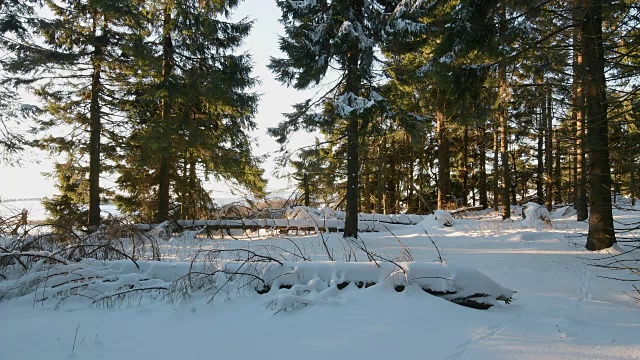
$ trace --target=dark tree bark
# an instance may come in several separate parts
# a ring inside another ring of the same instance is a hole
[[[501,148],[502,172],[502,200],[503,204],[502,215],[502,220],[510,218],[510,192],[511,188],[510,173],[508,150],[509,142],[508,115],[508,97],[509,90],[507,80],[507,70],[505,64],[500,64],[498,72],[499,89],[500,103],[498,111],[498,116],[500,127]],[[506,33],[507,29],[506,19],[506,6],[502,4],[499,15],[501,20],[500,29],[501,33]]]
[[[468,202],[468,191],[469,193],[468,184],[468,180],[469,176],[468,165],[469,152],[468,148],[469,142],[469,130],[467,125],[464,126],[463,143],[462,169],[463,175],[462,204],[462,206],[467,206]]]
[[[101,221],[100,212],[100,192],[101,156],[101,139],[102,125],[101,116],[100,93],[102,89],[101,77],[104,48],[101,39],[98,35],[98,23],[100,15],[95,11],[93,18],[93,31],[95,38],[94,53],[92,57],[92,65],[93,69],[91,86],[90,115],[90,134],[89,147],[90,151],[89,170],[89,227],[94,228],[100,225]]]
[[[630,184],[631,190],[630,189],[631,202],[633,208],[636,204],[637,181],[636,176],[637,176],[636,169],[636,165],[634,160],[632,157],[631,161],[630,178]]]
[[[356,238],[358,234],[359,175],[359,115],[354,110],[347,120],[347,178],[346,201],[346,210],[345,227],[343,236]],[[347,63],[345,91],[359,96],[361,84],[361,79],[359,71],[359,63],[360,51],[358,43],[353,42],[350,46]],[[353,12],[358,19],[363,20],[364,16],[364,0],[358,0],[353,3]]]
[[[537,117],[537,140],[536,159],[537,163],[536,174],[536,194],[538,203],[542,203],[544,196],[544,134],[546,130],[546,108],[544,98],[542,93],[539,93],[540,98],[539,107],[540,112]]]
[[[377,213],[381,214],[386,213],[384,207],[384,195],[385,191],[384,180],[384,152],[386,148],[386,140],[384,137],[379,147],[378,158],[378,176],[377,181],[378,179],[377,188],[377,203],[376,210],[377,208]]]
[[[161,128],[164,128],[166,124],[170,121],[171,103],[168,94],[169,80],[173,70],[173,44],[171,36],[171,12],[167,5],[164,10],[163,29],[163,37],[162,41],[163,45],[162,80],[166,91],[162,100],[161,119]],[[170,145],[168,139],[162,138],[163,143],[160,147],[161,151],[158,175],[159,179],[158,200],[158,211],[156,215],[156,221],[160,223],[167,220],[169,215],[170,193],[170,153]]]
[[[407,157],[407,165],[409,169],[408,177],[406,182],[407,192],[407,211],[411,214],[415,213],[418,208],[419,201],[414,195],[414,186],[411,184],[415,184],[414,161],[416,155],[414,153],[413,148],[411,145],[411,138],[407,133],[407,145],[409,153]]]
[[[581,25],[585,74],[584,83],[586,106],[587,133],[586,150],[589,156],[589,203],[591,212],[589,218],[589,230],[586,247],[589,250],[599,250],[611,247],[616,241],[613,223],[611,197],[611,181],[609,155],[607,106],[604,52],[602,30],[602,0],[583,0],[581,3],[584,14]]]
[[[309,207],[310,205],[310,190],[309,179],[309,175],[306,171],[303,176],[304,197],[304,206]]]
[[[497,211],[500,203],[499,179],[501,175],[499,164],[500,144],[499,125],[494,129],[494,133],[493,140],[494,138],[493,147],[494,152],[493,161],[493,206],[495,211]]]
[[[438,157],[438,209],[446,209],[449,202],[450,167],[450,145],[447,128],[446,117],[442,109],[443,105],[441,103],[436,111],[436,127],[438,147],[437,155]]]
[[[553,127],[552,118],[553,120],[552,111],[552,93],[551,88],[549,85],[544,88],[545,94],[544,99],[546,100],[544,105],[546,109],[545,113],[546,117],[542,121],[546,121],[545,148],[545,168],[546,172],[545,181],[545,203],[548,211],[552,211],[553,193]]]
[[[499,113],[499,117],[501,126],[501,140],[500,151],[502,163],[502,187],[501,191],[502,195],[502,203],[503,207],[502,212],[502,218],[506,219],[510,218],[510,172],[508,154],[508,126],[506,109],[502,109]]]
[[[518,172],[517,165],[517,153],[512,151],[509,155],[511,156],[511,163],[510,163],[512,168],[510,173],[513,174],[513,182],[510,188],[510,203],[514,204],[517,203],[517,187],[519,183],[520,179]]]
[[[555,174],[554,175],[554,201],[557,205],[562,203],[562,168],[560,152],[561,152],[561,147],[560,134],[556,132],[555,139],[555,152],[556,154],[554,158],[555,163],[554,170]]]
[[[485,143],[484,139],[485,135],[484,127],[481,127],[480,134],[481,139],[480,143],[478,147],[479,163],[479,184],[478,188],[479,196],[479,202],[483,209],[488,208],[487,185],[486,162],[486,158]]]
[[[510,191],[511,183],[508,151],[509,139],[507,106],[505,97],[508,90],[506,80],[506,70],[503,64],[499,69],[500,92],[502,98],[503,96],[502,102],[498,111],[498,121],[500,125],[500,136],[501,142],[500,146],[502,178],[502,187],[501,191],[502,195],[502,203],[503,207],[502,212],[502,218],[506,219],[510,218]]]
[[[575,206],[577,213],[577,221],[585,221],[588,217],[587,195],[586,188],[587,184],[586,179],[586,161],[584,141],[586,135],[585,130],[585,103],[583,82],[585,77],[583,59],[582,30],[581,32],[582,12],[581,8],[577,2],[574,11],[573,50],[573,60],[572,111],[572,115],[575,122],[576,133],[575,158],[575,180],[574,184],[575,188]]]

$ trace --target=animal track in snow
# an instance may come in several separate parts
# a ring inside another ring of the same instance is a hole
[[[592,299],[592,295],[589,291],[590,283],[590,276],[591,276],[589,268],[585,266],[581,272],[580,279],[580,301],[590,300]]]
[[[488,340],[495,336],[506,327],[511,324],[519,320],[520,319],[514,319],[489,327],[486,331],[479,335],[478,335],[456,347],[452,352],[442,358],[442,360],[455,360],[460,358],[465,352],[469,347],[480,342]]]

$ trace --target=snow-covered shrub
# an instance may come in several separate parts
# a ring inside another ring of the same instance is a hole
[[[441,225],[445,227],[449,227],[453,226],[454,220],[450,212],[445,210],[436,210],[434,213],[435,218]]]
[[[455,221],[453,217],[449,211],[445,210],[436,210],[433,215],[428,215],[417,225],[424,228],[443,227],[452,227]]]
[[[49,225],[42,225],[32,226],[19,236],[7,236],[0,238],[0,278],[7,278],[14,279],[37,270],[48,269],[53,265],[78,263],[86,259],[90,259],[106,261],[113,260],[160,260],[159,241],[164,240],[158,235],[164,231],[158,228],[148,232],[143,231],[132,225],[112,221],[103,225],[96,231],[87,235],[77,233],[70,229],[58,227],[58,231],[52,232]]]
[[[545,226],[547,227],[551,225],[551,217],[547,209],[543,206],[539,204],[533,202],[529,202],[523,206],[523,219],[522,223],[528,226],[539,228]]]
[[[180,265],[156,262],[138,262],[126,260],[110,261],[106,263],[94,260],[84,260],[80,262],[55,266],[45,270],[34,268],[15,282],[0,287],[0,301],[23,296],[33,296],[35,302],[54,302],[58,304],[72,298],[80,300],[88,301],[92,304],[103,304],[108,305],[114,301],[122,301],[129,295],[144,292],[155,292],[168,290],[171,282],[176,280],[184,273],[188,272],[189,264]]]

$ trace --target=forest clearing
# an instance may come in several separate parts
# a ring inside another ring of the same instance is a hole
[[[72,245],[54,255],[43,250],[23,251],[22,261],[28,269],[16,263],[0,268],[4,278],[0,283],[0,331],[4,359],[77,358],[158,359],[228,357],[243,359],[258,357],[294,359],[354,358],[459,359],[630,359],[640,357],[640,343],[637,336],[640,318],[637,306],[637,273],[616,269],[618,263],[637,268],[637,259],[630,261],[625,251],[634,247],[621,239],[637,237],[638,209],[615,210],[621,244],[605,251],[591,252],[584,248],[587,223],[576,221],[566,206],[551,213],[551,221],[520,217],[521,207],[514,207],[514,220],[505,222],[493,211],[470,212],[461,218],[452,218],[445,213],[424,216],[418,224],[385,224],[386,229],[375,233],[361,233],[357,242],[349,243],[340,233],[290,234],[266,231],[204,236],[204,230],[191,229],[169,235],[158,228],[143,231],[136,249],[131,238],[109,238],[106,230],[102,238],[119,252],[92,252],[95,259],[73,260]],[[443,295],[446,291],[470,295],[483,291],[492,297],[474,299],[492,305],[488,310],[462,306]],[[262,277],[272,286],[267,290],[257,278]],[[82,244],[104,245],[98,238]],[[274,277],[264,270],[281,268]],[[13,239],[5,236],[3,248]],[[47,257],[61,261],[44,262]]]

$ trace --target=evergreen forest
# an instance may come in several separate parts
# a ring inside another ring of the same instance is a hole
[[[471,207],[500,211],[505,222],[512,217],[511,206],[535,202],[551,208],[566,203],[576,208],[576,220],[589,222],[587,250],[609,249],[616,241],[612,211],[620,197],[630,198],[633,205],[640,194],[640,0],[263,0],[276,2],[281,12],[280,54],[273,54],[268,65],[275,79],[297,90],[322,89],[314,97],[294,105],[268,133],[280,144],[277,166],[298,185],[294,205],[325,206],[346,211],[344,237],[358,237],[358,213],[427,214],[435,210]],[[253,193],[255,200],[266,196],[267,175],[275,169],[263,169],[264,157],[255,154],[250,133],[258,127],[255,119],[260,99],[251,53],[239,50],[252,29],[253,19],[232,17],[241,0],[0,0],[0,162],[9,163],[24,161],[24,150],[34,146],[58,158],[52,178],[59,192],[43,201],[52,221],[62,227],[92,231],[104,221],[99,207],[108,200],[141,223],[161,223],[170,219],[209,219],[214,198],[205,186],[209,179],[224,181]],[[289,141],[301,131],[318,133],[317,141],[301,148],[292,147]],[[28,92],[39,98],[39,106],[21,104],[19,92]],[[32,124],[29,132],[17,130],[25,123]],[[105,177],[114,179],[114,186],[104,184]]]

